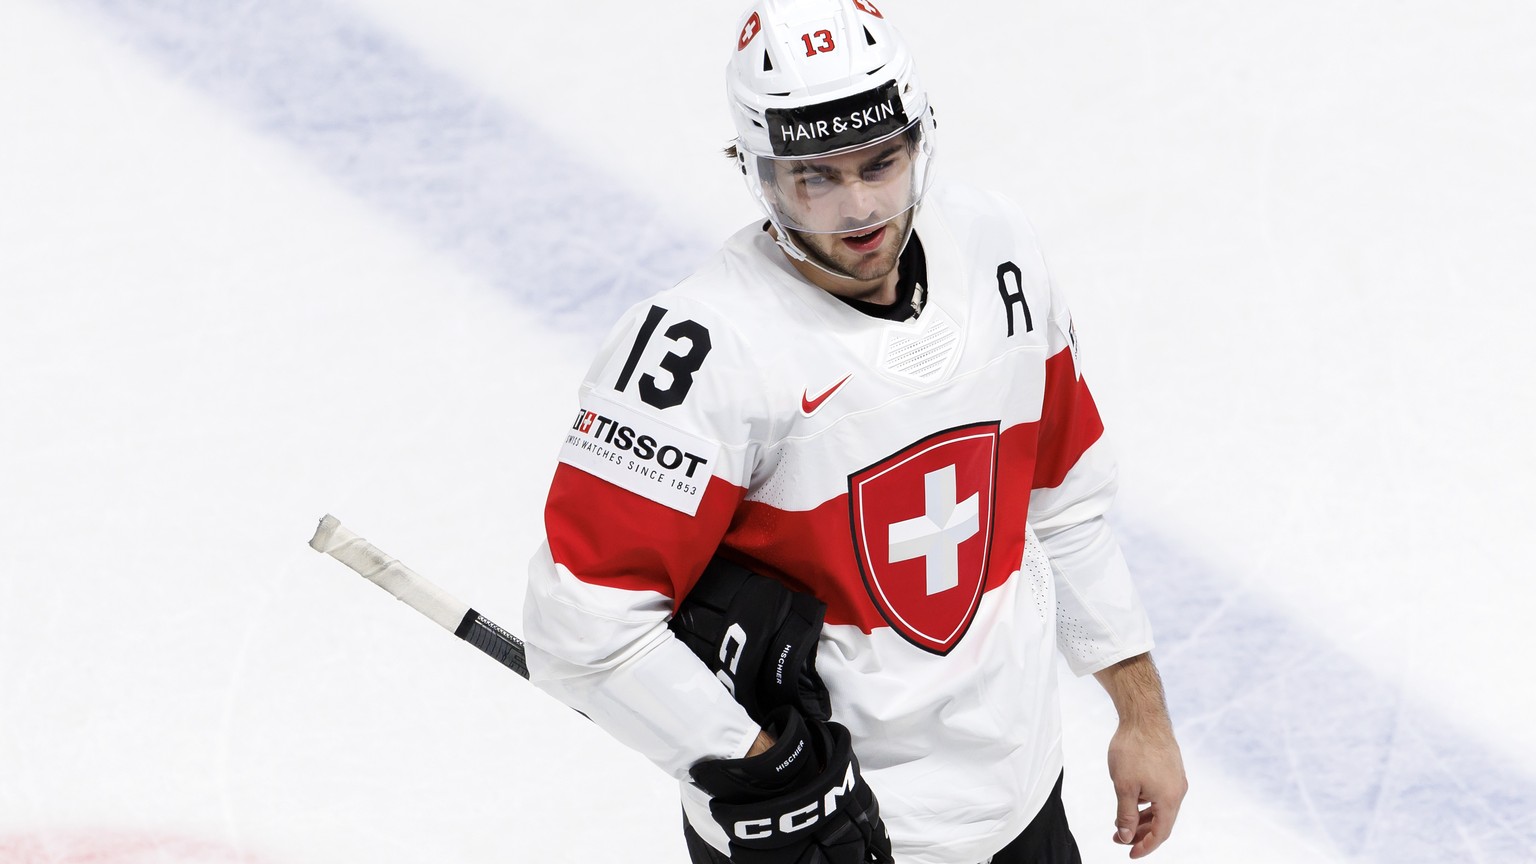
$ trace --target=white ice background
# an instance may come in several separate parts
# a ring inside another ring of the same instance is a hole
[[[0,864],[682,861],[672,783],[565,708],[304,544],[327,511],[501,622],[515,627],[547,478],[593,342],[622,306],[673,281],[755,212],[720,148],[730,136],[720,77],[738,13],[737,3],[532,3],[523,0],[3,0],[0,10]],[[886,3],[913,45],[940,116],[942,170],[949,179],[999,188],[1025,204],[1074,307],[1087,370],[1124,468],[1119,522],[1161,635],[1158,649],[1193,786],[1164,862],[1536,862],[1536,700],[1526,636],[1536,613],[1531,427],[1536,407],[1536,6],[1511,0]],[[1068,810],[1089,864],[1121,860],[1103,754],[1114,714],[1092,681],[1066,680]]]

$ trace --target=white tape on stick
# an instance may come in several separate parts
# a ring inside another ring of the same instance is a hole
[[[334,517],[328,514],[322,518],[310,544],[311,548],[329,555],[451,632],[457,632],[470,607],[346,528]]]

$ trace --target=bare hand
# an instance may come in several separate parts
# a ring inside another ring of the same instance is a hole
[[[1132,726],[1122,725],[1111,741],[1109,752],[1109,771],[1118,801],[1114,842],[1131,847],[1129,858],[1136,859],[1149,855],[1169,837],[1188,787],[1180,751],[1170,728]]]
[[[1160,677],[1149,653],[1126,659],[1094,674],[1113,700],[1121,721],[1109,747],[1109,771],[1118,801],[1114,842],[1131,846],[1130,856],[1133,860],[1150,854],[1169,837],[1188,787],[1181,755],[1168,714]]]

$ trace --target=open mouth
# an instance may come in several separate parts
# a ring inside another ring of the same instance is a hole
[[[843,237],[842,242],[856,252],[865,253],[876,250],[883,239],[887,226],[883,225],[878,228],[865,234]]]

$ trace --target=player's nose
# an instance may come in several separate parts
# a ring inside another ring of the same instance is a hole
[[[878,202],[876,194],[872,188],[863,182],[853,182],[846,187],[839,203],[839,216],[847,223],[857,222],[861,225],[877,220]]]

